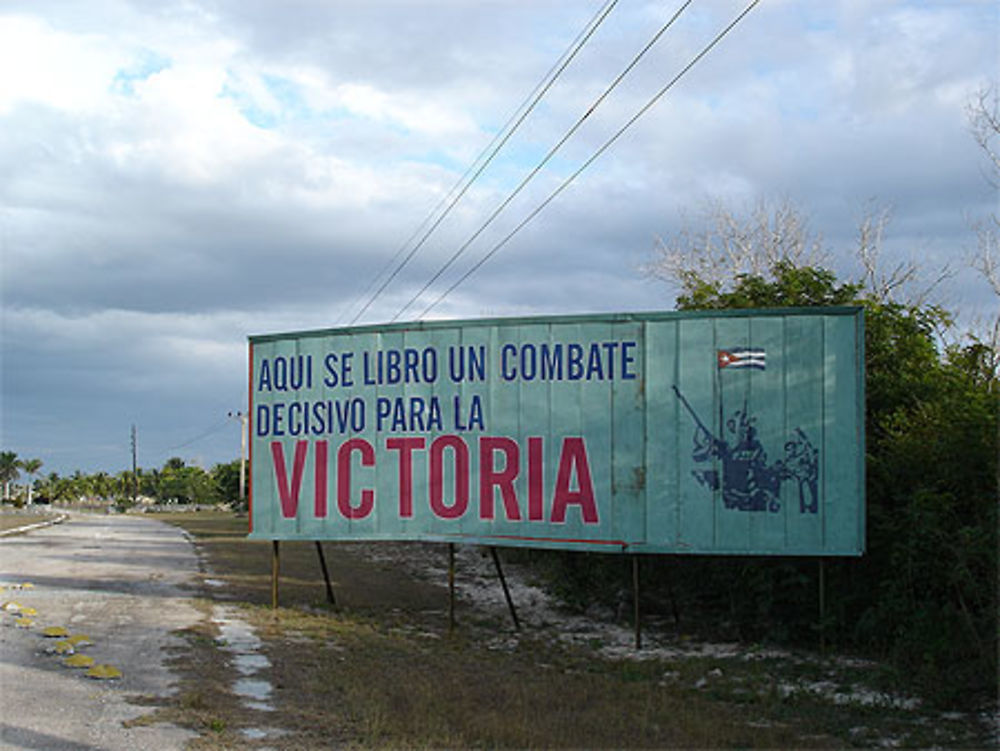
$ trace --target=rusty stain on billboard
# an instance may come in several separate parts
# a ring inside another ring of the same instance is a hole
[[[250,337],[251,538],[279,540],[428,540],[621,552],[777,555],[859,555],[864,550],[863,319],[859,307],[600,315],[393,324]]]

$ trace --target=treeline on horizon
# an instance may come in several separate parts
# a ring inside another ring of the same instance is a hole
[[[196,465],[188,465],[179,456],[168,459],[161,468],[126,470],[113,474],[101,471],[89,474],[78,470],[71,475],[61,476],[55,472],[41,474],[42,460],[20,460],[15,452],[5,451],[0,454],[0,474],[4,487],[3,500],[19,507],[29,504],[98,502],[111,503],[126,509],[135,500],[147,500],[160,503],[197,504],[240,504],[240,460],[215,464],[208,471]],[[28,475],[27,482],[18,488],[14,485],[23,473]]]

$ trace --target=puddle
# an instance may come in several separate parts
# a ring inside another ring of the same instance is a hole
[[[273,739],[288,735],[288,731],[280,728],[258,728],[245,728],[241,730],[241,734],[248,740],[256,740]]]
[[[269,659],[264,654],[250,654],[242,653],[234,656],[233,662],[234,666],[241,675],[248,676],[271,667]]]
[[[272,711],[276,708],[269,701],[273,687],[267,679],[242,678],[235,681],[233,686],[234,692],[248,701],[244,702],[247,707],[264,711]]]
[[[218,625],[220,633],[218,644],[228,651],[239,654],[245,653],[250,654],[255,653],[261,646],[262,642],[248,623],[239,618],[233,608],[216,607],[213,621]]]
[[[220,632],[217,642],[222,649],[231,655],[231,663],[241,677],[234,682],[233,691],[244,700],[244,704],[247,708],[263,711],[274,711],[275,707],[270,701],[273,689],[271,682],[258,674],[271,668],[271,664],[267,656],[261,653],[262,643],[250,624],[243,620],[235,608],[227,606],[215,606],[212,621],[218,626]]]

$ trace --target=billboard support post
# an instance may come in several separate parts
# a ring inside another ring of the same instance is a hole
[[[635,646],[636,650],[642,650],[642,644],[640,601],[639,555],[633,553],[632,558],[633,607],[633,614],[635,633]]]
[[[825,612],[825,572],[824,557],[819,558],[818,585],[819,593],[819,627],[820,649],[821,655],[825,655],[826,651],[825,628],[826,617]]]
[[[520,631],[520,624],[501,565],[499,557],[495,546],[490,546],[490,552],[501,584],[509,611],[516,630]]]
[[[448,543],[448,576],[449,598],[449,634],[453,634],[455,627],[455,547],[454,543]]]
[[[315,544],[318,556],[324,579],[327,601],[331,605],[336,606],[336,600],[333,592],[329,574],[321,542],[316,539]]]
[[[276,539],[272,541],[272,569],[271,596],[272,610],[278,609],[278,585],[280,568],[279,547],[279,540]]]

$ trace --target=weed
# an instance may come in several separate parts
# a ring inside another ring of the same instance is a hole
[[[212,732],[219,733],[224,732],[226,728],[226,721],[218,718],[213,718],[208,721],[207,726]]]

